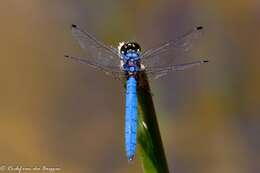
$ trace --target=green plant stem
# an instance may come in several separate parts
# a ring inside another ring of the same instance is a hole
[[[138,97],[138,111],[139,115],[138,126],[138,153],[143,166],[144,173],[167,173],[169,172],[165,155],[161,138],[158,124],[157,120],[154,106],[148,80],[145,73],[140,73],[138,81],[138,91],[137,89]]]

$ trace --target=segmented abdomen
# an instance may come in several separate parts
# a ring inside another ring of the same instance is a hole
[[[125,126],[125,138],[126,152],[128,159],[128,160],[132,160],[135,154],[136,148],[136,142],[137,122],[137,90],[137,82],[135,78],[131,76],[130,76],[127,81],[126,86],[126,99]]]

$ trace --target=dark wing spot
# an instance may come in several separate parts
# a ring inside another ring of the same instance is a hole
[[[72,23],[71,27],[76,28],[77,28],[77,25],[73,24]]]
[[[199,26],[195,29],[199,30],[203,29],[203,26]]]

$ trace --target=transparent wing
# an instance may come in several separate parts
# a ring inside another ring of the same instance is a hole
[[[208,62],[208,60],[197,60],[199,61],[188,62],[190,63],[176,64],[174,65],[161,68],[160,67],[152,69],[153,70],[146,70],[146,73],[150,79],[151,78],[157,79],[165,75],[171,71],[178,71],[187,69],[195,66],[199,66],[200,65]]]
[[[191,30],[175,40],[171,40],[163,44],[156,48],[145,51],[141,56],[142,63],[145,67],[147,71],[151,71],[154,69],[162,68],[165,67],[174,66],[174,61],[177,57],[179,58],[186,57],[188,56],[188,52],[191,48],[193,44],[193,42],[197,39],[202,35],[203,28],[204,27],[200,26]]]
[[[67,57],[84,63],[110,74],[114,74],[116,72],[118,73],[120,70],[120,57],[119,57],[116,49],[105,45],[101,42],[97,40],[87,32],[82,30],[78,26],[73,24],[71,27],[72,34],[75,39],[79,42],[80,46],[86,53],[88,58],[82,58],[70,56],[65,56]]]
[[[68,55],[65,55],[65,57],[79,62],[79,63],[86,64],[92,67],[101,71],[105,72],[105,74],[109,75],[119,80],[123,78],[124,76],[123,72],[120,69],[120,68],[112,66],[104,66],[101,64],[90,61],[86,58],[77,57]]]

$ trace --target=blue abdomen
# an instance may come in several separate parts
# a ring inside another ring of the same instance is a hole
[[[128,160],[132,160],[135,154],[136,148],[136,142],[137,122],[137,83],[135,78],[131,76],[130,76],[127,81],[126,86],[126,96],[125,123],[125,137],[126,155],[127,153]]]

